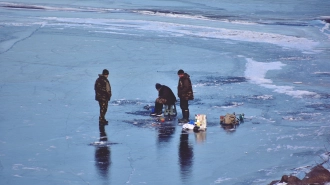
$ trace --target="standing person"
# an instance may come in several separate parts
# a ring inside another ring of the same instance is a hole
[[[94,86],[95,94],[95,100],[99,102],[100,111],[99,122],[101,124],[108,124],[108,122],[105,118],[105,115],[107,111],[108,107],[108,102],[109,102],[112,95],[110,83],[108,80],[109,72],[107,69],[104,69],[102,73],[103,74],[99,74],[99,78],[96,81]]]
[[[178,92],[178,96],[180,99],[180,107],[182,110],[182,114],[183,118],[178,120],[180,124],[181,123],[185,123],[189,122],[189,113],[188,102],[189,100],[193,100],[194,98],[192,87],[192,82],[191,84],[190,76],[181,69],[177,73],[179,77],[178,88],[177,86]]]
[[[158,97],[155,102],[155,109],[153,113],[150,114],[153,116],[162,116],[162,114],[163,104],[170,105],[174,105],[176,101],[176,98],[173,92],[168,86],[162,85],[158,83],[157,82],[155,86],[158,92]]]

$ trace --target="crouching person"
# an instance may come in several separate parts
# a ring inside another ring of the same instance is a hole
[[[174,105],[176,101],[176,98],[172,90],[168,87],[164,85],[162,85],[158,83],[157,82],[155,86],[158,92],[158,97],[155,102],[155,107],[154,112],[149,115],[156,116],[162,116],[163,105]]]

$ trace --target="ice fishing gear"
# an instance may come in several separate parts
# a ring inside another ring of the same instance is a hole
[[[195,117],[195,121],[189,121],[189,123],[187,123],[182,126],[183,130],[193,130],[194,132],[205,131],[207,127],[207,118],[205,114],[196,114]]]
[[[244,112],[243,114],[239,114],[238,117],[236,116],[235,112],[232,114],[227,113],[225,116],[220,116],[220,124],[227,125],[236,125],[240,123],[240,122],[244,122]]]

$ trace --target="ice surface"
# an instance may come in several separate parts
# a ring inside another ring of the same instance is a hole
[[[329,84],[330,80],[329,13],[330,2],[313,0],[293,1],[203,1],[127,1],[62,1],[19,0],[14,2],[0,1],[0,184],[145,184],[247,184],[260,185],[267,184],[285,174],[293,174],[301,178],[313,165],[329,159]],[[154,84],[159,83],[169,86],[175,93],[178,79],[176,72],[183,68],[191,77],[195,98],[190,104],[191,119],[197,114],[207,114],[207,132],[182,132],[182,126],[176,120],[160,124],[157,120],[148,116],[151,111],[143,108],[152,106],[157,95]],[[110,123],[103,128],[98,125],[98,105],[94,98],[93,83],[105,67],[111,72],[109,78],[113,92],[106,117]],[[232,112],[245,114],[245,121],[236,127],[221,127],[220,116]],[[329,162],[324,166],[329,169]]]

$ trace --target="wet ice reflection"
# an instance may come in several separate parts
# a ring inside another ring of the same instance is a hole
[[[175,132],[175,126],[172,124],[161,124],[159,128],[158,129],[158,145],[161,145],[161,143],[166,143],[170,142],[171,138],[172,140],[173,135]]]
[[[95,165],[100,176],[106,179],[110,178],[109,177],[109,175],[111,160],[111,154],[110,147],[106,144],[102,145],[100,145],[96,147],[95,154]],[[99,138],[100,143],[105,142],[103,143],[107,143],[108,140],[107,135],[105,131],[105,125],[101,124],[99,126],[100,136],[100,140]]]
[[[182,181],[188,180],[190,177],[192,172],[192,168],[194,156],[193,147],[191,143],[189,141],[189,133],[182,131],[181,135],[180,135],[179,154],[179,158],[180,174]]]

